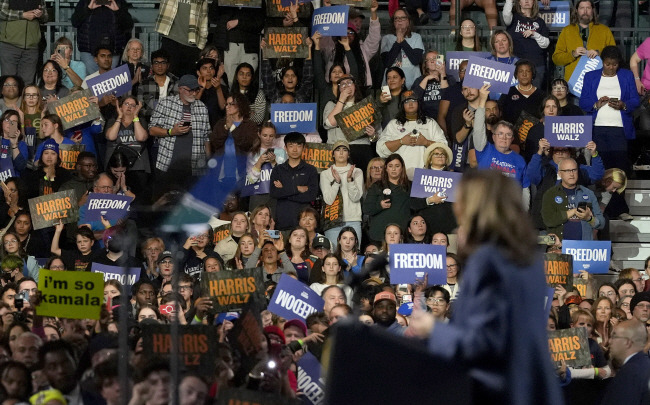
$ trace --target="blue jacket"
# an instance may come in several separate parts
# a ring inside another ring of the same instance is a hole
[[[626,110],[620,110],[622,118],[626,139],[635,139],[635,131],[632,115],[634,111],[640,104],[633,73],[629,70],[625,69],[619,69],[617,75],[621,89],[621,95],[620,100],[624,102],[626,106]],[[579,106],[587,113],[591,113],[595,122],[598,110],[594,109],[594,104],[598,101],[597,92],[602,76],[602,69],[589,72],[585,75]]]
[[[500,398],[497,403],[486,399],[485,403],[541,405],[560,405],[564,403],[557,378],[553,373],[544,321],[547,316],[541,308],[546,284],[541,255],[537,255],[530,266],[520,266],[505,257],[496,244],[485,244],[477,249],[470,257],[465,266],[460,286],[463,295],[455,302],[454,315],[449,323],[436,322],[428,343],[428,348],[434,354],[468,368],[470,376],[487,391]]]

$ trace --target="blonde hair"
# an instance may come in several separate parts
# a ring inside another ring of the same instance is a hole
[[[535,261],[536,255],[530,253],[536,251],[536,234],[530,218],[523,203],[521,186],[514,180],[494,170],[480,170],[465,173],[456,196],[460,212],[457,219],[460,226],[460,230],[464,232],[465,243],[459,250],[459,258],[464,262],[473,252],[485,243],[492,243],[497,245],[509,259],[520,265],[528,265]]]
[[[605,186],[609,186],[612,182],[616,182],[622,185],[620,188],[616,189],[616,192],[619,194],[623,193],[627,185],[627,178],[626,173],[622,170],[618,168],[611,168],[606,170],[603,177],[601,181]]]

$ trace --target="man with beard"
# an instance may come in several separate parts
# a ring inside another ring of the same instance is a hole
[[[158,198],[172,185],[186,190],[193,185],[195,179],[205,173],[207,151],[206,146],[211,129],[209,119],[209,114],[205,104],[196,98],[200,87],[197,78],[191,75],[183,75],[178,82],[179,94],[166,97],[158,102],[149,125],[149,132],[151,136],[159,138],[159,147],[155,169],[155,183],[158,190],[154,190],[154,198]]]
[[[485,108],[485,101],[487,97],[481,98],[478,89],[462,86],[462,94],[465,101],[459,104],[450,106],[451,110],[451,125],[449,133],[452,140],[453,159],[451,167],[455,171],[463,171],[469,166],[468,157],[469,150],[473,148],[473,144],[472,135],[474,131],[475,119],[480,122],[484,122]],[[475,127],[479,128],[478,123]]]
[[[607,46],[616,44],[610,28],[598,22],[593,0],[578,0],[575,5],[575,13],[572,13],[571,20],[571,24],[567,25],[561,32],[556,45],[555,51],[552,57],[553,61],[556,65],[565,67],[565,80],[568,82],[581,57],[586,55],[588,58],[592,59],[599,55],[602,50]]]
[[[375,295],[372,315],[375,322],[378,326],[385,328],[389,332],[399,335],[404,335],[405,329],[396,321],[397,307],[397,301],[395,295],[390,292],[384,291]]]

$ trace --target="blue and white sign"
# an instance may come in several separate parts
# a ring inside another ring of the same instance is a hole
[[[585,54],[580,59],[568,82],[569,87],[569,91],[576,96],[580,97],[581,95],[583,84],[585,74],[592,71],[603,68],[602,59],[598,56],[592,59],[588,58]]]
[[[8,139],[3,139],[0,148],[0,181],[6,181],[7,179],[16,175],[13,163],[10,147],[10,143]]]
[[[309,315],[315,312],[322,311],[324,306],[324,300],[313,290],[303,283],[293,278],[283,273],[267,308],[269,311],[288,320],[295,319],[299,319],[304,322]]]
[[[128,215],[129,207],[134,198],[123,195],[96,193],[90,193],[87,201],[85,219],[87,221],[101,221],[102,216],[107,220],[118,220],[123,218]]]
[[[611,241],[591,241],[569,240],[564,239],[562,243],[562,253],[573,255],[573,272],[577,273],[581,270],[585,270],[590,273],[608,273],[611,255]]]
[[[317,103],[273,103],[271,106],[271,112],[270,114],[271,122],[275,125],[277,134],[286,134],[294,131],[302,133],[316,133],[317,107]]]
[[[249,179],[246,176],[246,181],[244,186],[241,191],[241,196],[245,197],[253,195],[266,194],[270,193],[270,178],[273,167],[269,162],[262,164],[260,177],[258,181],[254,183],[249,183]]]
[[[544,118],[544,138],[548,140],[551,146],[556,147],[569,147],[576,148],[585,147],[592,139],[592,134],[593,120],[592,116],[548,116]]]
[[[321,365],[317,358],[312,353],[305,353],[297,363],[297,381],[299,396],[297,397],[302,399],[303,403],[317,405],[324,403],[325,387],[324,381],[321,377]]]
[[[482,52],[460,51],[450,51],[445,53],[446,61],[446,68],[447,76],[451,76],[457,81],[459,81],[459,69],[460,65],[463,61],[468,59],[473,56],[481,58],[488,58],[492,54],[489,52]]]
[[[349,6],[344,5],[340,6],[320,7],[314,11],[312,19],[312,36],[317,31],[323,36],[347,36],[347,30]]]
[[[503,93],[508,93],[514,76],[515,67],[516,66],[473,56],[469,60],[463,83],[464,87],[480,89],[485,84],[491,84],[490,92]]]
[[[111,93],[117,97],[124,95],[132,89],[131,76],[127,63],[100,75],[86,80],[87,85],[94,95],[100,98],[104,95]]]
[[[105,282],[112,279],[118,280],[125,288],[125,294],[130,295],[131,288],[135,283],[139,281],[141,268],[137,267],[130,268],[126,268],[119,266],[113,266],[101,264],[93,262],[91,265],[91,272],[96,273],[103,273]]]
[[[462,177],[462,173],[456,172],[445,171],[416,168],[414,172],[413,180],[410,197],[425,198],[430,197],[438,193],[446,195],[446,202],[451,202],[455,201],[455,190]]]
[[[539,6],[539,15],[545,22],[548,28],[555,28],[560,29],[566,27],[570,22],[570,15],[571,3],[568,1],[551,1],[549,6],[545,6],[540,3]]]
[[[555,289],[551,287],[547,287],[545,297],[544,312],[545,316],[549,316],[552,307],[552,303],[555,291]]]
[[[446,249],[444,246],[420,244],[394,244],[390,246],[390,279],[392,284],[412,284],[419,279],[423,279],[424,275],[428,273],[428,285],[443,284],[447,284],[446,263]]]

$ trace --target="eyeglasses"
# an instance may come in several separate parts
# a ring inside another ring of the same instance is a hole
[[[376,170],[380,171],[383,170],[383,167],[371,167],[371,170]]]
[[[156,248],[148,247],[150,248],[146,248],[145,251],[150,252],[159,252],[163,250],[160,248]]]
[[[417,103],[417,100],[412,99],[408,99],[404,101],[404,105],[405,104]]]
[[[25,93],[24,96],[26,98],[38,98],[38,94],[34,93]]]
[[[60,271],[65,270],[65,269],[64,265],[51,265],[49,269],[52,270],[58,270]]]
[[[124,106],[131,108],[133,108],[137,105],[133,103],[125,103],[127,102],[123,103],[123,107]]]
[[[160,262],[160,264],[164,264],[169,265],[173,263],[172,260],[164,260]]]
[[[344,87],[342,88],[348,87],[354,84],[352,81],[345,81],[338,84],[339,87]]]
[[[427,62],[436,62],[436,59],[434,58],[428,58],[424,60]]]
[[[17,88],[18,86],[18,84],[6,83],[5,84],[4,82],[3,87],[12,87]]]
[[[354,35],[357,33],[351,30],[348,30],[347,33],[349,35]]]
[[[183,291],[185,290],[192,289],[192,286],[190,285],[179,285],[179,291]]]
[[[46,68],[42,70],[44,71],[42,72],[52,73],[56,72],[56,69]]]
[[[643,309],[650,309],[650,304],[642,304],[640,303],[635,306],[638,307],[639,307]]]
[[[621,307],[625,308],[629,308],[630,307],[630,303],[623,303],[622,302]]]
[[[4,121],[5,122],[19,123],[18,122],[18,120],[13,120],[9,118],[5,118]]]
[[[551,88],[553,89],[551,90],[556,91],[565,91],[568,89],[564,86],[555,86]]]
[[[433,153],[432,156],[435,157],[445,157],[446,159],[446,154],[442,153]]]
[[[511,133],[509,133],[499,132],[494,134],[498,137],[499,137],[508,139],[513,138],[513,134]]]
[[[403,17],[394,17],[394,21],[404,21],[408,20],[409,17],[405,17],[407,16]]]
[[[560,172],[567,173],[575,173],[579,170],[576,168],[574,169],[567,169],[559,170]],[[606,294],[609,296],[614,295],[616,295],[615,294],[611,292]]]
[[[463,25],[462,24],[461,29],[470,30],[475,29],[476,27],[472,25]]]
[[[197,234],[196,239],[207,239],[208,237],[208,235],[206,234],[200,234],[202,235],[198,235]]]
[[[152,64],[155,65],[166,65],[169,63],[166,61],[153,61]]]
[[[431,298],[427,298],[426,302],[435,305],[444,305],[446,304],[446,300],[443,298],[437,298],[429,297]]]
[[[15,244],[19,242],[15,239],[11,239],[13,240],[8,240],[4,241],[4,245],[7,246],[5,245]]]

